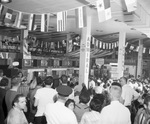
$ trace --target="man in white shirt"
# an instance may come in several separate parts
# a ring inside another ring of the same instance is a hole
[[[101,112],[101,123],[99,124],[131,124],[130,115],[130,111],[127,109],[129,108],[127,108],[119,102],[119,101],[121,97],[122,89],[120,84],[115,82],[111,84],[110,90],[111,104],[103,108]]]
[[[54,97],[57,93],[56,90],[52,89],[51,87],[53,83],[53,77],[49,76],[45,79],[45,81],[44,82],[46,86],[43,88],[38,89],[34,97],[35,97],[35,99],[34,106],[37,107],[37,111],[35,115],[35,124],[46,124],[46,121],[44,115],[45,108],[48,103],[54,103]]]
[[[29,124],[25,116],[23,111],[26,107],[26,99],[24,95],[20,94],[18,94],[14,99],[12,105],[13,103],[13,106],[9,112],[6,120],[7,122],[7,124]]]
[[[130,108],[131,104],[132,101],[138,99],[140,95],[140,94],[135,91],[128,83],[127,85],[127,79],[125,77],[121,77],[120,79],[120,83],[122,86],[122,95],[121,95],[123,100],[123,104],[127,107]]]
[[[56,103],[49,103],[46,107],[45,112],[44,112],[46,117],[47,123],[48,124],[78,124],[77,121],[76,117],[72,110],[71,110],[64,105],[64,104],[66,101],[68,97],[72,92],[72,89],[70,87],[63,85],[61,85],[56,89],[58,93],[58,98]]]

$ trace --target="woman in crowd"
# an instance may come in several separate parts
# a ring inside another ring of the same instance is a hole
[[[69,99],[65,102],[65,106],[72,110],[73,112],[75,108],[75,101],[71,99]]]

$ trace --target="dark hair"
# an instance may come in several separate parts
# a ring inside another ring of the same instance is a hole
[[[6,78],[4,76],[0,82],[0,86],[8,86],[9,80]]]
[[[150,95],[147,95],[144,100],[144,104],[148,106],[148,104],[150,101]]]
[[[90,94],[86,91],[87,92],[82,92],[79,96],[79,103],[82,103],[87,104],[90,100]]]
[[[12,106],[14,106],[14,103],[18,103],[19,102],[19,98],[26,97],[22,94],[17,94],[13,100],[12,102]]]
[[[67,84],[68,80],[67,81],[68,77],[66,75],[62,75],[60,79],[61,79],[62,83],[63,84]]]
[[[49,77],[46,77],[44,81],[45,85],[49,85],[53,84],[53,77],[51,76],[47,76]]]
[[[145,93],[142,95],[142,99],[145,99],[146,95],[147,96],[149,95]]]
[[[74,109],[75,107],[75,101],[71,99],[69,99],[65,102],[65,106],[68,107],[70,103],[73,103],[74,105]]]
[[[101,111],[103,107],[104,101],[104,96],[102,94],[98,94],[94,96],[90,103],[90,109],[98,112],[102,112]]]
[[[16,86],[20,84],[18,83],[21,83],[21,78],[17,76],[16,76],[12,78],[11,79],[11,84],[12,86]]]

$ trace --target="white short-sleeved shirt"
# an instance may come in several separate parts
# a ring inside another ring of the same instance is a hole
[[[101,120],[100,113],[92,110],[93,111],[87,112],[85,112],[82,117],[81,120],[80,124],[101,124],[100,118]]]
[[[47,123],[48,124],[78,124],[77,121],[76,117],[72,110],[69,109],[65,106],[63,105],[65,104],[59,101],[55,102],[57,103],[50,103],[47,105],[44,113],[46,117]]]
[[[57,93],[56,90],[55,90],[51,88],[46,88],[46,87],[38,89],[34,97],[36,97],[34,98],[38,100],[37,111],[35,115],[36,117],[41,116],[43,116],[43,114],[45,110],[46,105],[49,103],[54,103],[53,98]]]
[[[123,86],[122,89],[122,95],[121,96],[124,101],[124,105],[126,106],[130,106],[132,101],[133,100],[137,99],[139,97],[139,93],[136,92],[132,87],[127,84]]]
[[[130,113],[127,107],[126,107],[118,101],[112,101],[111,104],[103,108],[101,112],[101,123],[99,124],[131,124],[130,115]]]

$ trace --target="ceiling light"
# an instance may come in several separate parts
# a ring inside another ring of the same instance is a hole
[[[0,0],[0,3],[4,3],[3,4],[12,2],[12,0]]]

